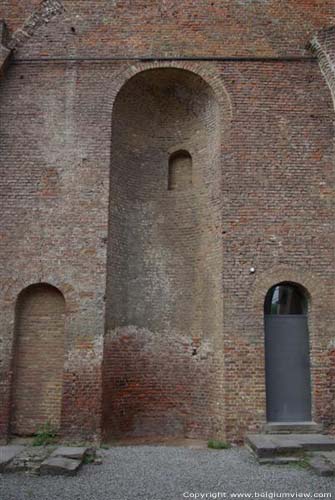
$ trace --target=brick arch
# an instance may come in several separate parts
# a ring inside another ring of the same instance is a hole
[[[268,291],[265,297],[264,302],[265,304],[266,299],[270,292],[274,288],[280,285],[289,285],[297,289],[307,302],[308,308],[311,298],[311,297],[308,289],[300,283],[295,281],[289,280],[283,280],[273,284],[268,290]]]
[[[260,336],[264,334],[263,326],[264,302],[266,295],[272,286],[282,282],[290,282],[301,287],[304,291],[308,300],[308,319],[310,334],[311,349],[312,354],[318,343],[318,338],[316,326],[318,321],[316,311],[322,309],[322,296],[319,292],[322,288],[322,281],[318,277],[304,269],[294,269],[287,266],[279,266],[260,274],[256,279],[253,295],[253,306],[257,311],[259,322],[262,326],[259,330]]]
[[[263,307],[265,297],[270,288],[276,284],[283,282],[291,282],[301,286],[305,291],[312,308],[320,299],[318,298],[319,294],[317,293],[323,283],[313,274],[303,269],[295,269],[284,266],[280,266],[270,270],[269,270],[258,275],[255,282],[253,296],[253,301],[254,307],[258,309]]]
[[[63,381],[65,300],[63,294],[56,288],[46,283],[31,284],[21,291],[17,298],[15,312],[15,338],[14,343],[12,396],[10,433],[17,435],[30,435],[35,433],[42,424],[50,423],[53,428],[59,430],[61,423],[61,410]]]
[[[220,106],[224,111],[220,114],[223,116],[221,126],[221,132],[228,134],[233,116],[233,103],[230,95],[222,82],[222,76],[211,66],[188,61],[173,61],[169,62],[155,61],[153,62],[143,62],[133,65],[125,70],[121,71],[114,82],[113,90],[111,94],[111,106],[110,110],[112,113],[117,96],[126,83],[133,77],[144,71],[152,69],[159,69],[170,68],[188,71],[200,77],[212,90]]]
[[[55,279],[51,281],[45,276],[34,283],[34,285],[45,283],[52,287],[56,288],[63,295],[66,305],[67,312],[70,312],[78,310],[80,301],[79,295],[76,289],[70,283]],[[29,287],[34,280],[26,277],[19,277],[12,278],[3,284],[3,292],[4,302],[12,309],[14,314],[15,305],[17,298],[23,290]]]

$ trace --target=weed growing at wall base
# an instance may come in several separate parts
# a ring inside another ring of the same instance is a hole
[[[51,423],[47,422],[38,429],[34,437],[34,439],[32,445],[35,446],[42,446],[49,445],[55,443],[57,436],[56,430],[52,428]]]
[[[231,445],[225,441],[213,440],[212,439],[208,441],[208,448],[213,449],[227,449],[231,448]]]

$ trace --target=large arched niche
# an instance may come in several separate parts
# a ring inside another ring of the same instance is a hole
[[[210,85],[193,72],[170,67],[145,70],[130,78],[120,90],[115,101],[112,119],[112,133],[107,285],[106,294],[106,333],[104,363],[104,427],[107,435],[120,436],[164,435],[201,436],[210,435],[210,417],[213,413],[215,376],[211,360],[215,338],[222,335],[222,250],[220,145],[221,141],[220,105]],[[173,182],[168,178],[173,171]]]

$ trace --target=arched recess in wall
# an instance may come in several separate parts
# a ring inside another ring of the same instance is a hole
[[[181,191],[190,188],[192,185],[192,158],[189,152],[184,150],[180,150],[171,154],[169,159],[168,180],[168,190],[179,190]]]
[[[43,424],[50,423],[54,429],[60,429],[62,394],[62,385],[64,361],[64,336],[65,302],[63,295],[58,289],[48,284],[41,283],[28,286],[19,294],[16,305],[14,353],[14,372],[12,394],[11,433],[15,435],[31,435]]]
[[[272,422],[311,422],[311,384],[310,361],[310,348],[308,326],[308,295],[302,286],[291,282],[281,282],[271,287],[267,293],[264,304],[266,385],[267,407],[267,421]]]
[[[222,334],[222,278],[221,169],[220,160],[221,126],[220,107],[212,88],[199,76],[190,71],[170,67],[145,70],[130,78],[118,93],[113,109],[112,128],[107,286],[106,293],[106,335],[104,359],[104,423],[106,432],[113,435],[144,435],[148,434],[203,435],[210,431],[208,423],[213,403],[211,396],[213,370],[208,369],[208,360],[197,355],[200,344]]]

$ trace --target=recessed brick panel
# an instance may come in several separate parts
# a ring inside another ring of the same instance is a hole
[[[20,294],[16,308],[14,372],[11,430],[14,435],[31,435],[41,426],[48,423],[56,430],[60,430],[64,360],[64,323],[65,305],[63,296],[58,290],[50,286],[42,284],[30,286]]]

